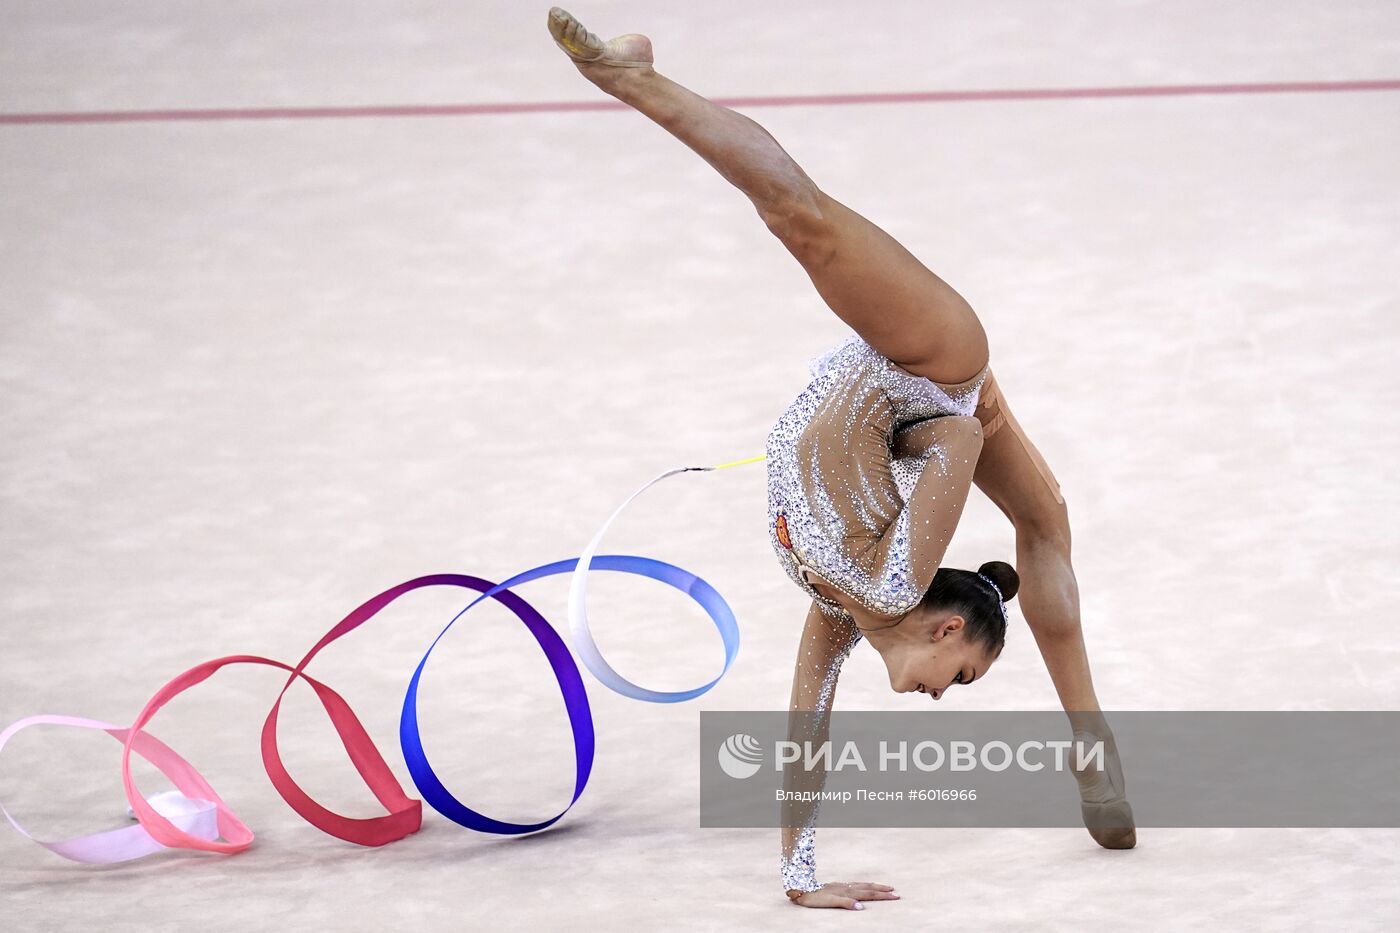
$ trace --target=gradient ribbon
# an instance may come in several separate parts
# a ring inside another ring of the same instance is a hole
[[[680,702],[700,696],[713,687],[731,666],[739,648],[739,633],[737,624],[727,604],[705,581],[688,574],[689,580],[664,579],[668,583],[687,592],[705,608],[721,634],[725,650],[725,662],[721,672],[708,682],[690,690],[671,692],[649,690],[621,676],[603,658],[592,636],[586,609],[587,575],[601,540],[617,517],[643,492],[663,479],[684,472],[720,469],[753,461],[752,459],[714,467],[688,467],[668,470],[644,484],[619,505],[597,531],[584,550],[571,577],[568,610],[575,650],[584,664],[602,684],[623,695],[648,702]]]
[[[179,831],[203,840],[212,840],[218,837],[214,804],[207,798],[213,796],[213,790],[187,761],[153,736],[117,725],[79,717],[52,715],[37,715],[18,720],[0,732],[0,750],[16,733],[36,725],[55,725],[103,731],[133,748],[138,754],[156,766],[192,804],[186,808],[162,808]],[[38,840],[24,829],[1,804],[0,811],[17,831],[37,844],[70,860],[95,864],[113,863],[144,857],[163,848],[141,824],[54,842]]]
[[[400,716],[400,742],[411,779],[430,806],[454,822],[476,831],[518,835],[546,828],[561,818],[580,798],[591,772],[595,750],[593,720],[581,674],[563,641],[541,613],[509,588],[548,576],[570,573],[569,616],[577,653],[600,682],[623,695],[653,702],[677,702],[703,695],[723,677],[737,656],[740,635],[733,612],[718,591],[703,579],[677,566],[635,555],[595,555],[606,530],[636,497],[663,478],[683,472],[716,470],[765,459],[756,457],[710,467],[669,469],[638,489],[607,518],[579,557],[541,565],[497,583],[462,574],[432,574],[401,583],[370,598],[329,630],[295,666],[260,656],[235,655],[204,662],[178,675],[156,691],[129,727],[75,717],[44,715],[22,719],[0,732],[0,750],[19,731],[39,724],[103,730],[123,743],[121,770],[124,791],[138,825],[56,842],[36,840],[0,805],[0,811],[21,834],[59,855],[78,862],[107,863],[138,858],[169,847],[233,854],[249,847],[255,836],[190,763],[143,729],[163,706],[228,665],[267,665],[290,672],[263,724],[261,750],[264,767],[275,789],[301,818],[326,833],[362,846],[382,846],[419,830],[422,803],[407,796],[351,707],[338,692],[303,672],[319,651],[359,627],[400,596],[422,587],[448,585],[477,590],[480,594],[444,627],[427,649],[409,681]],[[460,617],[488,596],[500,602],[525,624],[549,661],[565,702],[574,741],[576,776],[573,797],[560,813],[536,823],[513,823],[493,819],[458,801],[433,770],[423,747],[418,720],[418,697],[422,675],[435,647]],[[720,673],[700,687],[676,692],[651,691],[623,678],[602,657],[589,631],[586,607],[587,574],[591,569],[627,573],[658,580],[689,595],[707,612],[721,636],[725,657]],[[359,777],[386,812],[372,818],[352,818],[327,809],[310,797],[291,777],[282,761],[276,733],[282,698],[298,678],[313,688]],[[132,752],[152,762],[180,792],[142,797],[130,772]]]

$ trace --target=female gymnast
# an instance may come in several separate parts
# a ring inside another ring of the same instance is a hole
[[[1016,421],[990,370],[987,336],[970,304],[887,233],[823,192],[767,131],[746,116],[708,101],[656,72],[651,43],[644,35],[626,34],[605,42],[557,6],[547,16],[550,34],[588,81],[647,116],[692,149],[751,200],[767,227],[800,263],[827,304],[856,333],[813,363],[813,379],[775,424],[767,439],[770,540],[785,571],[812,598],[798,652],[789,715],[819,741],[825,734],[840,665],[859,641],[866,639],[886,663],[892,690],[938,699],[954,685],[971,685],[986,676],[1001,651],[1006,629],[1005,601],[1017,596],[1077,737],[1105,742],[1106,768],[1077,771],[1085,826],[1106,849],[1135,846],[1135,830],[1111,733],[1100,712],[1083,643],[1066,505],[1052,471]],[[898,898],[891,886],[866,882],[820,884],[815,877],[814,843],[816,806],[785,814],[780,861],[782,882],[793,904],[861,910],[863,901]],[[939,567],[973,482],[1003,511],[1015,528],[1017,570],[1002,561],[985,562],[977,572]]]

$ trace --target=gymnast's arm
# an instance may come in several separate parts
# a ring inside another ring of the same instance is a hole
[[[983,439],[981,424],[974,416],[941,416],[893,432],[893,408],[887,396],[873,394],[826,407],[813,418],[800,441],[800,454],[815,467],[813,482],[825,485],[827,502],[841,514],[839,540],[831,540],[842,556],[815,568],[817,580],[829,583],[833,589],[881,603],[864,607],[878,617],[898,618],[915,608],[941,565],[969,494]],[[907,500],[900,498],[893,472],[895,459],[906,461],[915,456],[925,462]]]
[[[972,416],[949,415],[918,424],[917,431],[901,431],[889,456],[900,455],[911,442],[920,445],[920,455],[928,458],[906,505],[909,516],[909,563],[918,595],[926,593],[944,559],[967,500],[981,452],[981,422]],[[895,545],[895,525],[891,525],[876,545],[875,552],[882,565],[889,560]]]
[[[891,457],[905,457],[912,449],[928,459],[907,503],[910,567],[915,590],[921,595],[926,592],[944,559],[952,534],[961,518],[983,444],[982,425],[975,416],[943,416],[926,421],[898,433],[891,446]],[[872,550],[881,564],[887,562],[896,544],[893,524]]]
[[[787,738],[802,748],[808,743],[815,749],[828,739],[831,707],[841,666],[861,637],[853,621],[824,613],[814,600],[809,609],[798,650],[793,679]],[[780,869],[787,896],[802,906],[852,908],[858,899],[848,896],[848,886],[837,884],[822,885],[815,877],[814,839],[819,802],[814,798],[783,801]],[[784,769],[784,791],[800,796],[818,793],[825,783],[825,769],[802,770],[801,758]]]

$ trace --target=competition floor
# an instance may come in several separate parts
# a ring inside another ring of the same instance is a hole
[[[635,112],[562,107],[610,100],[580,78],[545,32],[546,3],[125,3],[0,1],[0,597],[0,724],[42,710],[126,721],[166,678],[206,658],[246,652],[293,660],[367,596],[422,573],[461,572],[496,579],[577,553],[616,502],[661,469],[759,455],[767,428],[806,381],[805,361],[847,333],[745,199],[688,150]],[[882,225],[968,297],[987,323],[998,381],[1060,480],[1070,508],[1087,637],[1101,700],[1116,709],[1395,709],[1400,706],[1400,500],[1392,466],[1399,449],[1400,90],[1254,93],[746,106],[828,192]],[[1400,923],[1400,832],[1141,829],[1136,851],[1100,851],[1083,830],[819,830],[819,876],[895,884],[904,897],[859,914],[795,910],[778,890],[776,830],[699,830],[696,743],[700,709],[783,709],[806,598],[781,573],[765,541],[763,464],[672,479],[634,504],[603,547],[680,563],[719,586],[739,616],[740,660],[715,690],[689,705],[642,705],[589,683],[600,743],[590,788],[554,831],[514,840],[467,833],[429,811],[420,834],[378,851],[354,848],[303,825],[268,786],[256,752],[261,721],[281,680],[268,670],[227,670],[159,715],[151,729],[193,759],[260,835],[254,849],[231,858],[169,854],[106,869],[82,868],[0,833],[0,890],[7,930],[294,929],[903,929],[940,923],[993,930],[1390,930]],[[1393,3],[1143,2],[867,2],[655,4],[575,0],[570,9],[598,33],[648,32],[662,72],[710,97],[1396,80],[1400,11]],[[504,608],[480,606],[448,637],[423,683],[424,734],[446,780],[470,804],[504,819],[543,819],[566,804],[574,777],[567,725],[544,656]],[[117,745],[99,736],[31,729],[0,758],[0,800],[42,837],[123,824]],[[664,586],[597,573],[589,600],[599,645],[622,672],[658,689],[681,689],[714,675],[721,650],[703,613]],[[311,671],[346,694],[407,783],[395,740],[400,692],[423,647],[465,600],[428,592],[405,599],[317,661]],[[282,726],[290,768],[320,800],[351,813],[372,813],[311,701],[295,690]],[[1052,687],[1015,606],[1005,654],[984,686],[951,692],[939,709],[1055,709]],[[955,567],[1013,557],[1011,527],[976,493],[951,548]],[[873,650],[858,648],[843,674],[837,709],[904,709]],[[363,106],[388,107],[379,116],[215,114],[210,110]],[[520,591],[565,631],[566,577]],[[395,106],[560,103],[557,107],[411,116]],[[15,114],[114,113],[161,110],[140,121],[11,120]]]

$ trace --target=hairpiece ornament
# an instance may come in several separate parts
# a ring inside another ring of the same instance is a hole
[[[1008,614],[1002,592],[999,586],[989,577],[981,572],[977,572],[976,575],[988,584],[994,591],[998,597],[999,605],[1004,620],[1009,621]]]

